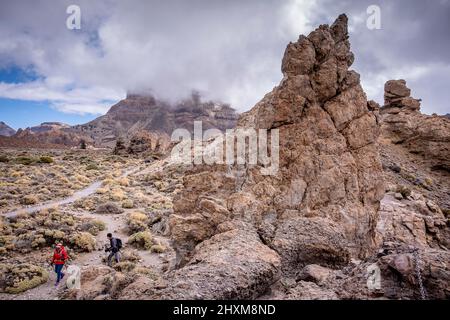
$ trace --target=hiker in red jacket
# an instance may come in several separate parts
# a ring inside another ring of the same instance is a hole
[[[52,263],[54,266],[55,273],[57,274],[57,278],[55,286],[57,286],[62,278],[64,277],[64,273],[62,271],[64,265],[68,259],[68,256],[66,251],[64,247],[61,243],[58,243],[55,248],[52,260]]]

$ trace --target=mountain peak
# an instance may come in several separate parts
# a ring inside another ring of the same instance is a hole
[[[0,122],[0,136],[11,136],[15,134],[16,132],[16,130],[15,130],[6,124],[5,122],[1,121]]]

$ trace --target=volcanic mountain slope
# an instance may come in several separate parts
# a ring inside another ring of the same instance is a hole
[[[78,133],[71,131],[71,127],[69,125],[57,122],[45,122],[40,125],[24,129],[19,129],[14,135],[7,137],[0,137],[0,147],[7,147],[12,148],[16,147],[27,148],[60,148],[75,147],[79,146],[82,140],[87,139]]]
[[[13,128],[9,127],[5,122],[1,121],[0,124],[0,136],[11,136],[15,134],[16,132]]]
[[[158,100],[152,96],[148,96],[135,94],[128,94],[126,98],[110,108],[107,114],[96,119],[86,124],[73,127],[72,129],[86,135],[98,146],[113,146],[118,137],[122,137],[126,139],[131,139],[133,135],[141,131],[156,132],[170,135],[172,131],[178,128],[184,128],[192,132],[194,121],[202,121],[203,129],[216,128],[223,131],[235,126],[237,119],[237,115],[234,109],[225,104],[218,104],[211,102],[202,102],[198,94],[193,93],[192,97],[174,105]]]
[[[214,128],[224,131],[236,125],[238,115],[229,105],[211,102],[202,102],[198,93],[193,93],[191,97],[173,105],[149,96],[133,94],[129,94],[126,98],[115,105],[104,115],[86,124],[73,126],[56,122],[47,122],[40,125],[19,131],[10,137],[0,137],[0,147],[39,147],[44,148],[79,147],[82,141],[86,141],[87,145],[98,147],[114,147],[118,138],[128,142],[138,139],[142,142],[149,141],[153,144],[163,144],[167,147],[170,143],[170,135],[176,128],[183,128],[192,132],[194,121],[201,121],[203,130]]]

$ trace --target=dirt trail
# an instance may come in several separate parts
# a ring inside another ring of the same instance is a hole
[[[85,188],[76,192],[71,196],[63,199],[51,201],[49,202],[29,207],[25,207],[3,214],[6,217],[13,217],[20,213],[31,213],[46,209],[52,208],[52,207],[64,205],[72,203],[76,201],[87,197],[91,195],[97,191],[102,185],[104,181],[96,181],[92,183],[92,184]],[[119,177],[125,177],[131,174],[135,173],[140,170],[139,168],[137,169],[129,169],[125,170],[123,174]]]

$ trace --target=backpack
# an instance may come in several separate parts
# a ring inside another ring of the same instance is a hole
[[[117,249],[120,250],[122,247],[122,240],[118,238],[116,238]]]

